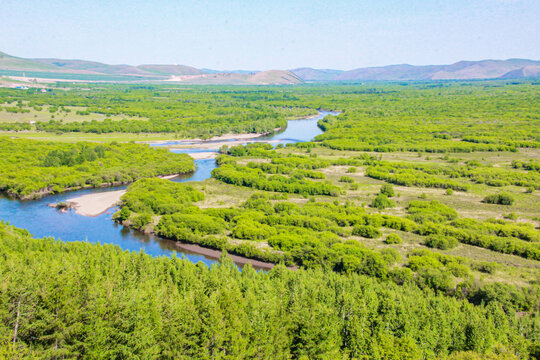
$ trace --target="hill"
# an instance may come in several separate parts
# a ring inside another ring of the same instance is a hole
[[[16,57],[0,52],[0,69],[7,70],[29,70],[42,71],[53,70],[56,68],[50,65],[37,62],[32,60],[21,58]]]
[[[255,74],[248,77],[249,82],[263,85],[267,84],[280,85],[297,84],[305,82],[299,77],[290,71],[282,70],[270,70],[268,71],[263,71]]]
[[[501,78],[508,79],[512,78],[535,77],[539,76],[538,71],[533,68],[540,66],[540,61],[529,60],[525,59],[510,59],[504,60],[461,61],[450,65],[435,65],[417,66],[406,64],[384,66],[382,67],[373,67],[359,68],[347,71],[329,70],[328,69],[320,70],[307,68],[295,69],[291,71],[306,81],[387,81],[410,80],[447,80],[458,79],[462,80],[471,79],[496,79]]]
[[[25,76],[36,78],[72,81],[107,81],[111,82],[124,81],[138,82],[143,81],[169,81],[193,84],[252,85],[278,85],[297,84],[305,82],[348,82],[371,81],[409,81],[495,79],[540,78],[540,61],[523,59],[462,61],[447,65],[432,65],[418,66],[406,64],[359,68],[347,71],[331,69],[315,69],[306,67],[286,70],[250,71],[245,70],[223,71],[207,69],[198,69],[192,66],[172,64],[147,64],[135,66],[123,64],[115,65],[92,61],[49,58],[24,59],[0,52],[0,74],[10,76]]]
[[[291,70],[290,71],[297,76],[305,81],[332,81],[334,80],[345,71],[340,70],[326,69],[316,69],[304,67],[305,68],[299,68]]]

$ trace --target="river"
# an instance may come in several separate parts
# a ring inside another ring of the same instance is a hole
[[[37,237],[45,237],[50,236],[67,242],[78,241],[86,241],[91,243],[112,244],[119,246],[124,250],[137,251],[141,250],[153,256],[170,256],[174,252],[194,262],[202,262],[209,265],[218,260],[219,252],[200,248],[196,246],[179,244],[173,241],[142,233],[115,223],[112,219],[112,214],[118,209],[114,208],[101,215],[94,217],[86,217],[77,214],[73,211],[61,212],[46,205],[50,203],[57,203],[72,198],[91,193],[111,191],[125,188],[125,186],[101,189],[89,189],[47,196],[39,200],[23,201],[0,197],[0,219],[4,220],[17,227],[24,228]],[[287,128],[281,132],[267,136],[253,139],[245,142],[271,141],[275,146],[279,143],[292,143],[309,141],[323,132],[317,126],[318,120],[332,113],[321,111],[317,116],[309,119],[289,120]],[[214,159],[200,159],[195,161],[198,169],[192,174],[171,179],[177,182],[200,181],[210,178],[211,172],[216,166]],[[173,152],[208,152],[213,150],[203,149],[172,149]],[[166,146],[183,143],[179,141],[165,144],[153,144],[157,146]],[[237,258],[236,262],[241,263],[241,259]]]

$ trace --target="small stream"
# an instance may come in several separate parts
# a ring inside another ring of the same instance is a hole
[[[45,237],[50,236],[67,242],[76,241],[86,241],[91,243],[112,244],[120,246],[123,250],[137,251],[141,250],[152,256],[170,256],[174,251],[179,256],[183,256],[193,262],[202,262],[209,265],[217,261],[220,252],[204,251],[196,246],[183,246],[174,241],[147,234],[119,225],[112,220],[112,216],[117,209],[113,208],[101,215],[94,217],[87,217],[79,215],[71,210],[64,213],[46,205],[50,203],[56,203],[86,194],[117,190],[125,187],[119,187],[100,189],[89,189],[47,196],[39,200],[25,201],[15,200],[0,196],[0,219],[8,222],[17,227],[26,229],[36,237]],[[317,127],[318,120],[332,113],[321,111],[317,117],[300,120],[289,120],[287,129],[275,134],[250,140],[245,142],[264,142],[271,141],[275,146],[279,143],[292,143],[309,141],[323,132]],[[170,180],[177,182],[202,181],[211,177],[211,172],[216,166],[214,159],[201,159],[195,160],[197,167],[195,173],[184,176],[179,176]],[[173,152],[213,152],[216,150],[202,149],[172,149]],[[168,143],[153,144],[159,146],[181,145],[186,143],[181,141],[172,141]],[[213,253],[204,255],[196,252],[199,250],[205,253]]]

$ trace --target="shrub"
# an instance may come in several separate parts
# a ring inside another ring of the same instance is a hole
[[[354,173],[358,170],[354,167],[350,167],[347,171],[347,173]]]
[[[513,196],[507,193],[498,193],[500,194],[496,194],[490,195],[485,197],[483,201],[485,203],[492,204],[507,205],[511,205],[513,204],[515,200],[514,200]]]
[[[151,214],[144,213],[143,214],[139,214],[134,217],[132,224],[133,227],[140,230],[144,228],[145,226],[151,222],[152,218]]]
[[[397,250],[393,248],[386,248],[380,251],[380,252],[383,259],[386,263],[388,265],[392,265],[396,263],[401,260],[401,256]]]
[[[385,195],[381,193],[377,195],[377,196],[373,201],[371,206],[380,210],[381,210],[395,206],[395,203],[391,200]]]
[[[446,195],[453,195],[454,192],[453,189],[449,188],[447,189],[446,190]]]
[[[451,249],[457,246],[458,245],[458,241],[456,239],[452,237],[448,237],[440,235],[430,235],[425,241],[425,245],[432,248],[437,248],[442,250],[446,250]]]
[[[503,216],[505,219],[514,220],[518,219],[518,215],[517,214],[512,212],[513,213],[504,214]]]
[[[389,234],[384,241],[387,244],[398,244],[402,243],[402,239],[398,236],[400,235],[395,234],[391,233],[393,234]]]
[[[350,183],[354,183],[354,179],[348,176],[342,176],[339,181],[341,182]]]
[[[471,268],[478,271],[485,273],[493,274],[497,269],[499,266],[497,263],[493,262],[478,262],[480,263],[475,263],[471,264]]]
[[[389,184],[385,184],[381,186],[380,193],[389,197],[391,197],[395,196],[395,194],[393,186]]]
[[[411,201],[407,207],[407,211],[410,213],[409,218],[419,223],[424,223],[428,221],[436,223],[441,223],[450,220],[455,220],[458,216],[457,212],[453,209],[437,201],[433,200],[431,201]]]
[[[353,235],[355,235],[367,238],[377,238],[381,236],[381,232],[376,228],[372,226],[368,225],[359,225],[355,226],[352,232]]]
[[[268,238],[271,236],[276,234],[276,231],[273,227],[250,220],[242,220],[233,228],[232,233],[233,237],[240,239],[259,240]]]
[[[123,206],[121,210],[115,213],[113,217],[114,220],[120,222],[120,223],[128,219],[130,219],[129,218],[131,214],[131,210],[127,207]]]

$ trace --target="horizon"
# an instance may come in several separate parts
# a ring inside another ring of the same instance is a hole
[[[324,71],[342,71],[344,72],[351,71],[363,68],[380,68],[392,66],[412,66],[416,67],[425,66],[447,66],[462,62],[494,61],[498,61],[502,62],[506,61],[517,60],[531,61],[540,62],[540,59],[524,58],[513,57],[504,59],[483,59],[475,60],[463,59],[452,63],[442,64],[422,64],[424,65],[406,63],[379,65],[360,67],[356,67],[347,69],[329,68],[316,68],[305,66],[300,66],[295,68],[281,69],[276,68],[260,69],[243,69],[239,68],[233,69],[217,69],[202,67],[192,64],[185,64],[159,63],[155,62],[134,64],[135,63],[104,63],[93,59],[71,58],[45,57],[23,57],[8,53],[0,50],[0,54],[3,54],[17,58],[20,58],[28,60],[41,60],[45,59],[50,60],[81,61],[100,63],[107,65],[118,66],[133,66],[133,67],[149,65],[162,65],[185,66],[192,67],[201,70],[227,72],[234,72],[238,71],[245,72],[260,72],[278,70],[287,70],[310,69]]]
[[[515,59],[540,59],[540,48],[529,44],[540,43],[540,24],[534,15],[540,12],[540,4],[533,0],[479,0],[473,4],[460,0],[450,4],[443,1],[416,1],[412,4],[403,4],[395,0],[382,3],[370,1],[359,4],[343,0],[330,4],[320,1],[313,2],[305,0],[265,2],[224,1],[206,2],[186,1],[180,4],[167,0],[157,6],[139,1],[120,1],[112,3],[85,0],[75,5],[58,0],[49,2],[5,0],[0,7],[0,31],[5,35],[0,38],[0,49],[9,55],[25,58],[53,58],[92,61],[108,64],[175,64],[215,70],[248,69],[255,71],[304,68],[348,70],[367,67],[381,67],[391,65],[444,65],[464,61]]]

